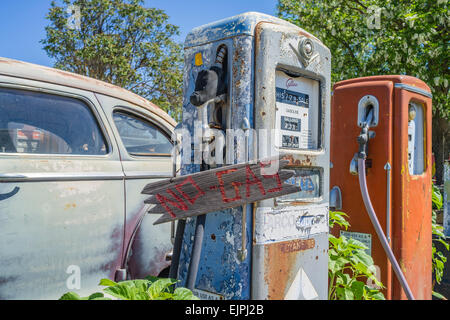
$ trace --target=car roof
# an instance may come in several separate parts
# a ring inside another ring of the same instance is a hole
[[[144,108],[157,115],[174,127],[177,122],[172,118],[163,110],[159,107],[146,99],[123,88],[96,79],[57,69],[43,66],[7,58],[0,57],[0,75],[10,76],[51,83],[98,93],[116,98],[121,99]]]

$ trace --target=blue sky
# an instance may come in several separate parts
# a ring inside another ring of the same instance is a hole
[[[46,54],[39,41],[45,37],[45,26],[49,23],[45,18],[52,0],[0,0],[0,57],[6,57],[52,67],[53,61]],[[189,31],[194,27],[248,11],[255,11],[275,15],[277,0],[193,0],[146,0],[144,5],[165,10],[170,18],[169,22],[180,27],[180,37],[176,40],[182,42]]]

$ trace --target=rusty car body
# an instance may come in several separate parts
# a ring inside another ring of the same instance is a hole
[[[66,292],[74,291],[83,296],[98,289],[99,280],[103,278],[116,279],[137,278],[161,274],[170,265],[167,256],[172,249],[170,224],[152,225],[157,216],[146,214],[149,205],[144,204],[145,195],[140,192],[148,183],[173,176],[170,152],[172,146],[171,135],[176,124],[168,114],[147,100],[126,90],[98,80],[63,71],[0,57],[0,299],[56,299]]]

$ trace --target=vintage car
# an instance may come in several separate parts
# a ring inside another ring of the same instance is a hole
[[[165,112],[147,100],[126,90],[98,80],[59,70],[0,57],[0,299],[57,299],[70,290],[83,296],[100,289],[99,280],[103,278],[121,280],[166,274],[170,263],[174,226],[169,223],[153,225],[158,216],[146,214],[149,208],[144,202],[146,196],[140,193],[146,184],[173,176],[171,152],[173,144],[171,137],[176,122]]]

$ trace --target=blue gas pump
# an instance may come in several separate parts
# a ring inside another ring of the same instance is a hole
[[[290,183],[299,186],[301,192],[248,204],[238,207],[214,212],[214,203],[211,203],[211,213],[178,221],[171,274],[180,280],[180,285],[190,288],[202,299],[327,299],[329,157],[330,91],[330,52],[318,39],[304,30],[283,20],[265,14],[250,12],[208,24],[194,29],[187,35],[184,46],[185,54],[183,114],[179,132],[188,143],[182,148],[181,175],[280,154],[289,161],[289,168],[295,171],[295,175],[289,179]],[[245,188],[237,184],[234,188]],[[222,196],[232,198],[233,194]]]

